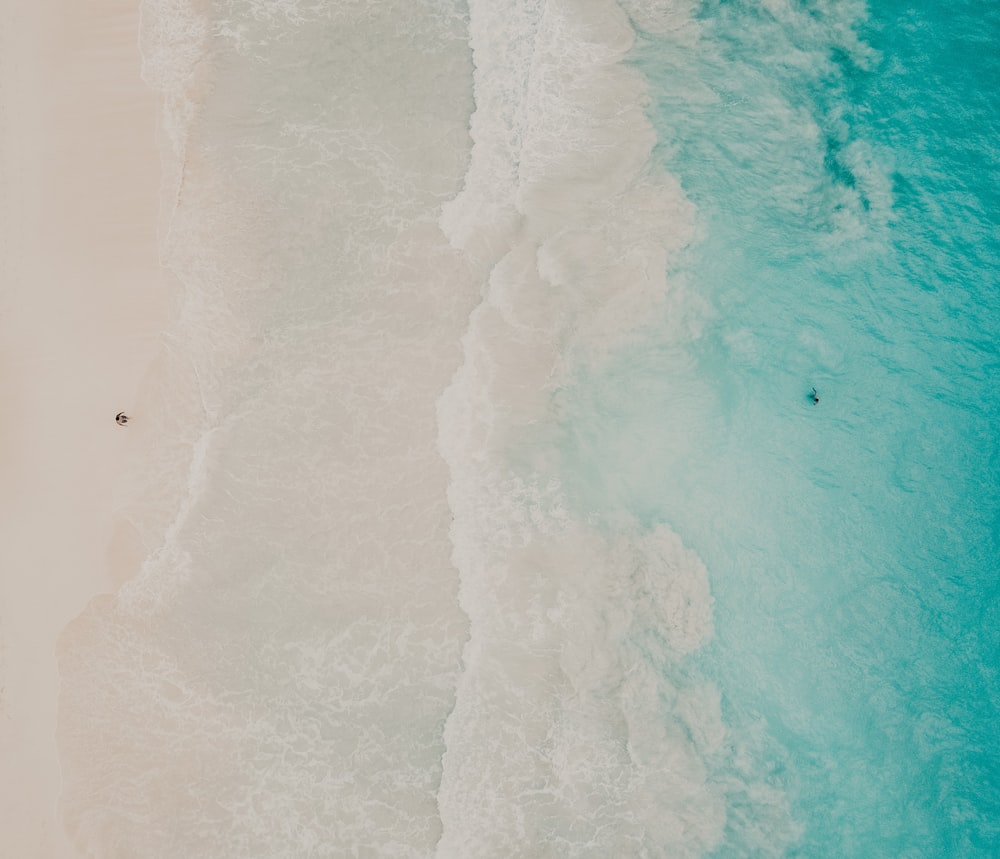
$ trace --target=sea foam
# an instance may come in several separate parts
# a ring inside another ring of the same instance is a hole
[[[600,362],[668,301],[683,301],[683,285],[665,281],[667,261],[694,236],[694,211],[673,179],[648,164],[655,137],[645,115],[645,84],[623,61],[635,40],[629,20],[614,3],[555,3],[499,6],[475,2],[470,7],[476,106],[471,125],[474,147],[463,191],[444,211],[442,224],[452,241],[481,265],[486,289],[463,340],[465,361],[439,405],[440,449],[450,468],[449,500],[456,519],[451,531],[470,631],[454,712],[449,716],[439,805],[444,829],[438,856],[695,856],[719,842],[726,818],[724,797],[707,776],[725,736],[717,691],[684,672],[684,658],[711,637],[711,601],[705,568],[667,527],[645,528],[627,516],[612,522],[569,513],[556,474],[556,455],[538,428],[555,421],[559,387],[569,373]]]

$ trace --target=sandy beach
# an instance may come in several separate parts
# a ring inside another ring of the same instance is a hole
[[[96,594],[109,592],[136,569],[142,547],[116,519],[115,492],[124,467],[149,435],[138,414],[128,428],[115,426],[116,411],[130,411],[170,314],[171,290],[159,265],[157,245],[160,164],[156,141],[158,98],[140,79],[137,0],[3,0],[0,15],[2,69],[0,107],[2,227],[0,231],[0,363],[5,403],[0,422],[3,481],[0,549],[0,856],[23,859],[63,859],[77,855],[64,834],[58,808],[61,780],[56,734],[59,681],[55,650],[60,633]]]

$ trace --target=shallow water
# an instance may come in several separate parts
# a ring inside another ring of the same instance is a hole
[[[130,515],[153,549],[140,574],[112,600],[94,605],[63,637],[63,724],[71,829],[82,845],[100,855],[213,857],[342,855],[363,845],[384,855],[428,855],[440,835],[436,806],[444,721],[451,708],[468,623],[457,604],[458,576],[450,561],[445,467],[436,450],[435,402],[460,362],[459,338],[476,296],[474,284],[436,225],[441,204],[458,191],[468,158],[469,58],[462,19],[446,4],[317,9],[237,2],[213,4],[206,55],[215,70],[192,121],[177,94],[172,131],[186,158],[163,241],[168,262],[184,284],[179,322],[167,337],[167,355],[142,410],[160,422],[168,438],[136,472]],[[147,56],[158,56],[155,34],[177,31],[148,21]],[[171,20],[177,9],[164,5],[144,12]]]
[[[997,850],[1000,747],[995,739],[998,578],[998,394],[991,382],[998,356],[997,59],[985,46],[1000,33],[996,12],[974,2],[943,10],[880,3],[869,12],[842,4],[772,5],[770,13],[740,4],[702,6],[696,42],[649,37],[634,56],[652,83],[660,162],[677,175],[698,209],[701,236],[675,268],[699,300],[697,335],[681,342],[655,326],[600,375],[584,374],[566,396],[563,473],[581,507],[614,516],[624,507],[644,522],[669,522],[707,564],[715,605],[716,636],[697,662],[720,688],[732,743],[755,750],[746,763],[785,795],[803,835],[792,851],[801,855],[990,855]],[[718,855],[746,855],[749,823],[732,814]]]
[[[144,409],[163,426],[163,439],[127,488],[128,514],[151,550],[139,578],[89,609],[63,636],[61,736],[70,833],[95,856],[988,856],[998,848],[997,656],[998,406],[989,380],[998,363],[997,90],[996,14],[971,0],[944,11],[892,4],[559,2],[319,4],[216,0],[205,18],[173,2],[145,0],[146,79],[167,92],[167,140],[184,165],[166,174],[163,248],[186,291]],[[213,71],[194,88],[190,69]]]

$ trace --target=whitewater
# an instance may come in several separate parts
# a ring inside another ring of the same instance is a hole
[[[992,856],[1000,847],[998,572],[1000,364],[998,116],[1000,17],[982,1],[963,0],[952,9],[828,0],[693,3],[686,0],[341,0],[142,0],[143,79],[163,96],[160,254],[179,282],[175,318],[136,407],[157,438],[135,454],[116,503],[147,549],[140,573],[73,621],[60,640],[60,738],[66,827],[81,856],[203,859],[368,856],[405,857]]]

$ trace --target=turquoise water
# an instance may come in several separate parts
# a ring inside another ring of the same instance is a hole
[[[633,62],[650,81],[657,162],[676,176],[697,208],[699,236],[671,273],[684,287],[685,336],[677,338],[677,302],[604,369],[580,373],[560,396],[562,476],[573,504],[592,515],[614,517],[626,510],[647,526],[667,522],[705,562],[715,602],[715,636],[691,670],[717,683],[730,735],[715,777],[723,784],[729,772],[751,775],[783,792],[801,832],[789,856],[994,856],[1000,853],[1000,682],[1000,447],[998,443],[1000,327],[1000,8],[972,0],[951,4],[876,2],[871,4],[707,2],[698,9],[698,38],[645,36],[633,52]],[[725,834],[713,856],[758,855],[776,840],[731,792]]]

